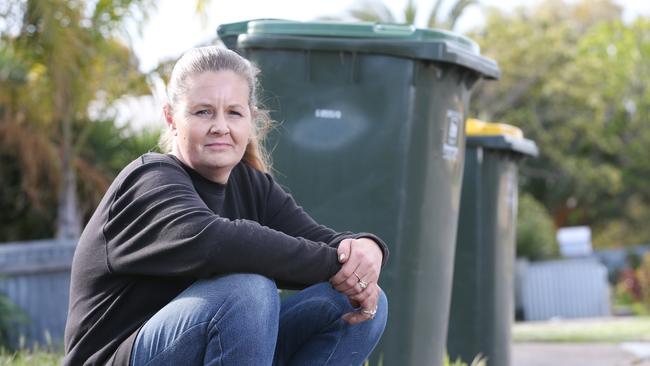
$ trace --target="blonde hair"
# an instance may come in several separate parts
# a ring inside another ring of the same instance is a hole
[[[171,109],[176,105],[180,97],[188,91],[185,83],[188,77],[206,72],[231,71],[245,79],[249,88],[249,106],[253,115],[251,136],[242,159],[254,168],[262,172],[269,173],[271,164],[269,155],[263,145],[263,141],[272,123],[267,110],[258,109],[258,99],[257,94],[259,87],[257,76],[260,72],[252,63],[231,50],[213,46],[190,49],[182,55],[173,68],[167,87],[168,104]],[[161,136],[159,143],[160,149],[165,153],[171,152],[173,145],[173,132],[168,128]]]

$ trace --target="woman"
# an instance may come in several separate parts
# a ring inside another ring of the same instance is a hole
[[[261,126],[269,121],[265,113],[256,108],[256,68],[232,51],[211,47],[191,49],[178,60],[172,72],[164,114],[169,128],[165,139],[171,149],[169,154],[147,153],[128,165],[115,179],[82,234],[73,260],[69,314],[65,337],[65,365],[98,364],[129,365],[346,365],[359,364],[369,355],[383,332],[387,314],[387,300],[377,284],[381,267],[388,254],[385,244],[373,234],[337,233],[314,222],[268,175],[266,160],[259,139]],[[277,288],[306,288],[281,303]]]

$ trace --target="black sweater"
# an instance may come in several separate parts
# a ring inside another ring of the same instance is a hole
[[[336,253],[337,244],[344,238],[371,237],[382,247],[385,263],[388,253],[385,243],[372,234],[337,233],[317,223],[269,176],[241,163],[234,168],[226,185],[215,183],[204,178],[171,155],[147,153],[128,165],[113,182],[81,235],[73,260],[69,311],[65,334],[65,352],[64,365],[126,365],[138,330],[149,318],[197,279],[222,274],[240,272],[258,273],[274,279],[280,287],[301,287],[330,279],[340,268]]]

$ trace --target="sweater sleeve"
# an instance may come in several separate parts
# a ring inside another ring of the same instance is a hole
[[[327,243],[329,247],[337,248],[341,241],[348,238],[369,238],[376,242],[382,251],[383,255],[382,260],[382,266],[384,266],[388,258],[389,252],[388,248],[384,241],[376,235],[364,232],[360,233],[344,232],[338,233],[330,228],[319,224],[297,204],[291,195],[283,190],[271,177],[267,175],[269,183],[269,189],[267,197],[266,225],[295,237],[302,237],[307,239]]]
[[[278,280],[301,284],[310,284],[326,280],[341,268],[336,259],[336,250],[325,243],[301,237],[295,237],[248,220],[231,220],[214,214],[199,197],[188,174],[180,167],[170,163],[143,164],[135,169],[116,191],[103,232],[105,238],[107,262],[110,271],[120,274],[138,274],[142,275],[207,277],[220,274],[239,272],[258,273]]]

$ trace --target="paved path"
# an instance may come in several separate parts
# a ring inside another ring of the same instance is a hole
[[[634,343],[633,342],[620,344],[590,343],[579,344],[571,343],[514,343],[512,350],[512,366],[629,366],[650,366],[650,343]]]

